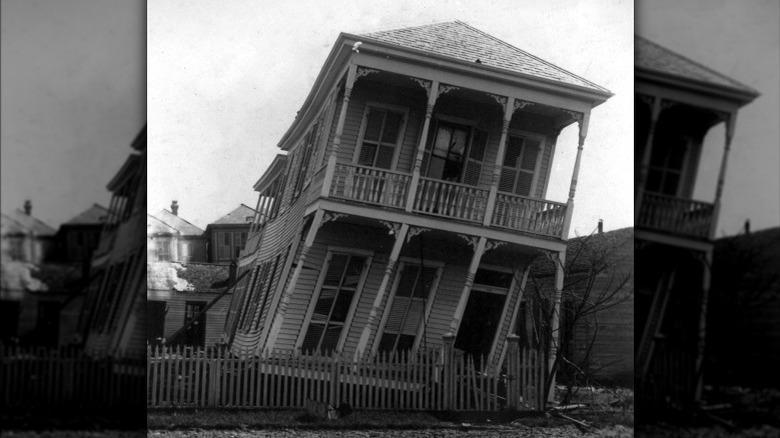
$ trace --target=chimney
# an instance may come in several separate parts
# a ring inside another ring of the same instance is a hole
[[[24,204],[24,208],[25,214],[29,215],[27,216],[31,215],[32,205],[30,200],[25,200]]]
[[[745,235],[746,234],[750,234],[750,219],[746,219],[744,226]]]
[[[598,224],[598,234],[602,234],[603,232],[603,220],[601,219],[599,219]]]
[[[174,215],[178,215],[178,207],[179,209],[178,202],[175,200],[173,200],[171,206],[171,211]]]

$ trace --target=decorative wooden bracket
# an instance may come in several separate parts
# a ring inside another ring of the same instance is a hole
[[[494,99],[497,103],[503,107],[505,106],[507,101],[507,97],[493,94],[489,93],[487,93],[488,96]]]
[[[524,107],[533,105],[534,103],[532,102],[516,99],[515,98],[513,111],[522,110]]]
[[[451,91],[458,90],[461,88],[459,87],[451,85],[441,84],[439,86],[438,92],[438,96],[441,96]]]
[[[421,227],[410,227],[408,232],[407,235],[407,243],[414,237],[417,235],[422,234],[420,233],[431,231],[430,229]]]
[[[432,82],[427,80],[413,77],[410,77],[410,79],[419,85],[424,89],[425,89],[427,95],[430,95],[431,88],[432,84]]]
[[[485,247],[485,252],[486,252],[499,247],[507,244],[508,243],[504,241],[488,240],[487,241]]]
[[[341,213],[326,212],[328,211],[324,212],[322,220],[320,224],[320,227],[324,225],[325,223],[339,219],[347,216],[347,214]]]
[[[373,73],[378,73],[381,71],[379,70],[363,67],[358,67],[355,76],[355,80],[356,80],[361,77],[366,76]]]
[[[583,114],[579,112],[572,111],[564,109],[562,109],[562,111],[570,115],[570,117],[578,122],[582,122],[583,118]]]
[[[457,234],[458,236],[459,237],[466,241],[466,243],[470,246],[476,251],[477,246],[479,242],[479,237],[470,235],[461,234]]]
[[[401,225],[400,223],[385,221],[379,221],[380,223],[389,229],[389,230],[388,234],[392,235],[396,235],[400,229]]]

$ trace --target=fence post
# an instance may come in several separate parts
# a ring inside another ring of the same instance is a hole
[[[331,368],[329,386],[329,394],[328,403],[335,408],[338,407],[338,402],[337,398],[339,382],[339,371],[340,353],[334,351],[333,354],[334,358],[331,362]]]
[[[217,361],[213,352],[212,353],[211,358],[206,360],[203,364],[207,366],[208,380],[208,407],[217,407],[218,378]]]
[[[455,380],[454,371],[454,345],[455,335],[449,331],[442,336],[443,340],[443,373],[444,375],[442,380],[443,386],[443,408],[446,410],[452,410],[455,390],[454,385]]]
[[[519,364],[520,360],[519,337],[515,334],[511,334],[507,336],[508,347],[507,356],[507,408],[515,410],[518,408],[519,390],[518,386],[520,374],[520,369]]]

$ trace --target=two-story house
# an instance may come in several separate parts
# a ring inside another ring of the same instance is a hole
[[[237,285],[226,324],[226,339],[235,353],[268,349],[357,355],[415,350],[440,346],[446,333],[455,335],[455,348],[473,354],[484,354],[498,364],[505,353],[506,338],[515,320],[532,259],[542,254],[564,261],[577,181],[592,109],[613,96],[609,91],[461,22],[457,21],[358,35],[340,34],[298,115],[277,145],[282,151],[254,187],[259,194],[258,212],[238,272],[252,271]],[[556,147],[577,150],[568,199],[556,201],[546,199]],[[562,128],[578,125],[579,144],[556,144]],[[559,301],[564,274],[558,263],[555,298]]]
[[[250,227],[257,213],[254,209],[242,203],[235,209],[211,223],[207,224],[205,235],[207,236],[209,244],[208,251],[208,258],[210,263],[228,264],[238,259],[241,252],[245,247]]]
[[[32,204],[30,200],[25,200],[24,210],[18,209],[0,215],[0,236],[6,256],[13,261],[26,262],[39,264],[47,260],[55,248],[55,237],[57,230],[46,224],[32,215]]]
[[[170,210],[164,209],[153,215],[147,213],[147,259],[151,262],[158,262],[173,261],[186,263],[191,262],[206,262],[208,241],[203,230],[178,215],[179,204],[175,199],[171,205]]]
[[[62,260],[71,263],[81,262],[91,259],[91,255],[98,245],[100,238],[100,234],[104,223],[108,217],[108,209],[97,204],[93,205],[61,225],[58,234],[57,238],[59,242],[59,255]]]
[[[91,276],[79,324],[87,353],[95,356],[120,355],[130,351],[144,353],[146,342],[146,241],[141,233],[144,226],[144,211],[146,203],[146,128],[144,128],[131,143],[133,151],[106,187],[112,194],[108,216],[101,233],[100,242],[92,257]]]
[[[636,384],[638,412],[651,415],[667,408],[689,409],[701,395],[708,294],[710,290],[713,246],[727,166],[738,110],[759,95],[755,90],[643,38],[636,36],[635,41],[635,157],[636,295],[635,348],[637,373]],[[724,147],[713,196],[704,200],[692,199],[705,136],[715,125],[725,125]]]

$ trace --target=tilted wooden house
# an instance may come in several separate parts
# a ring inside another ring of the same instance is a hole
[[[114,356],[130,350],[144,353],[146,337],[146,240],[143,235],[146,199],[146,129],[144,128],[132,143],[133,152],[107,186],[113,195],[98,247],[93,253],[89,284],[80,323],[86,352],[94,356]]]
[[[635,335],[638,412],[654,413],[667,408],[689,409],[701,395],[702,367],[708,295],[710,288],[714,240],[727,166],[738,110],[758,96],[756,91],[736,81],[640,37],[635,37],[635,144],[636,308]],[[692,199],[705,133],[720,123],[725,125],[725,146],[713,197],[703,201]]]
[[[458,21],[360,35],[340,34],[298,115],[278,144],[283,151],[255,185],[259,198],[258,213],[239,264],[239,275],[251,271],[236,287],[224,335],[235,353],[268,349],[358,355],[438,347],[445,332],[456,334],[455,348],[473,354],[484,354],[497,363],[505,352],[505,339],[513,325],[531,260],[545,252],[564,259],[578,172],[592,109],[612,96],[609,91]],[[546,199],[555,147],[578,148],[568,199],[558,202]],[[579,144],[555,144],[561,129],[579,123]],[[557,270],[557,286],[562,286],[562,270]]]

